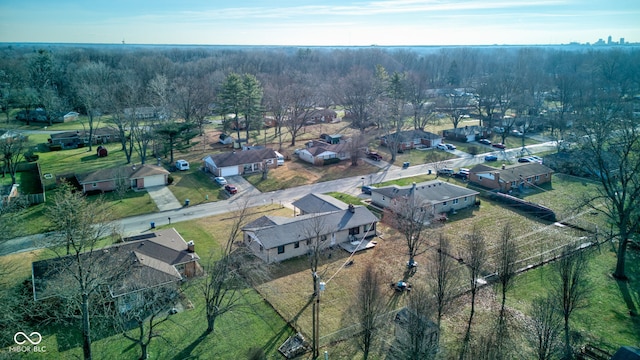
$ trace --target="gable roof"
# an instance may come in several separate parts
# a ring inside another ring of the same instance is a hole
[[[123,243],[118,244],[80,254],[81,261],[89,261],[93,264],[98,264],[95,269],[122,269],[121,273],[107,280],[107,286],[113,298],[129,293],[181,280],[182,276],[175,266],[199,260],[199,256],[194,252],[189,252],[187,244],[182,237],[174,228],[170,228],[138,236],[125,238]],[[66,268],[73,264],[73,256],[62,257],[38,261],[32,264],[32,272],[34,299],[39,300],[59,295],[64,289],[64,283],[68,281],[64,273]]]
[[[320,155],[325,152],[331,152],[338,153],[345,152],[345,150],[349,150],[349,143],[345,142],[336,144],[330,144],[318,141],[313,143],[313,145],[303,150],[307,151],[314,156]]]
[[[80,138],[84,138],[89,136],[89,131],[81,130],[75,131],[68,131],[49,134],[52,140],[65,139]],[[112,135],[119,136],[119,133],[117,129],[108,127],[103,128],[98,128],[93,130],[93,137],[103,136],[107,135],[112,136]]]
[[[274,149],[257,149],[253,150],[239,151],[226,152],[210,155],[206,157],[211,159],[217,167],[222,167],[235,166],[262,162],[265,160],[276,159],[276,155]]]
[[[99,169],[92,172],[80,174],[76,174],[76,178],[81,185],[83,184],[110,181],[123,177],[129,179],[136,179],[154,175],[169,174],[169,171],[160,166],[146,164],[137,166],[135,165],[128,165],[119,167]]]
[[[508,166],[503,169],[495,168],[480,164],[470,169],[470,173],[500,173],[500,181],[509,182],[516,181],[521,179],[549,173],[553,173],[553,170],[539,163],[524,163],[515,165]]]
[[[308,235],[309,229],[318,226],[315,224],[321,224],[323,231],[321,235],[325,235],[363,225],[377,222],[379,219],[364,206],[354,206],[352,213],[349,209],[325,213],[307,214],[291,218],[272,216],[266,216],[246,225],[242,230],[253,232],[265,248],[269,249],[307,239]]]
[[[398,197],[410,195],[415,190],[415,194],[426,202],[433,203],[438,203],[467,196],[477,195],[479,193],[467,188],[438,180],[433,180],[413,185],[401,186],[394,185],[371,189],[372,193],[378,193],[386,197],[393,199]]]
[[[383,136],[384,140],[388,138],[393,140],[404,141],[412,141],[415,139],[428,139],[433,140],[442,138],[439,135],[422,130],[415,129],[413,130],[407,130],[393,133],[388,136]]]
[[[482,133],[483,128],[477,125],[471,125],[473,126],[468,126],[460,127],[453,129],[448,129],[443,131],[443,133],[453,133],[459,135],[465,135],[465,136],[469,135]]]
[[[310,193],[299,199],[293,202],[292,205],[298,208],[305,213],[318,213],[341,210],[344,210],[348,208],[347,204],[331,196],[327,195],[314,193]]]

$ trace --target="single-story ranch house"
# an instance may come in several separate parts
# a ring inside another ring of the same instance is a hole
[[[371,189],[371,201],[373,205],[383,208],[390,207],[396,198],[415,195],[419,203],[427,207],[431,207],[433,216],[459,210],[476,204],[476,197],[479,193],[473,190],[446,182],[438,180],[434,180],[405,186],[394,185]]]
[[[350,144],[347,142],[342,142],[335,144],[331,144],[321,141],[312,141],[305,149],[301,149],[298,155],[300,159],[315,165],[324,165],[325,160],[337,158],[340,161],[350,158],[351,154]]]
[[[217,176],[230,176],[248,174],[263,171],[264,167],[277,168],[277,156],[274,150],[270,149],[258,149],[254,150],[225,152],[208,156],[203,159],[205,170]]]
[[[430,147],[434,147],[442,142],[442,137],[436,134],[435,134],[421,130],[407,130],[383,136],[380,139],[380,144],[384,146],[388,146],[391,144],[397,143],[399,150],[413,149],[419,146]]]
[[[470,142],[478,140],[482,137],[486,137],[489,135],[486,130],[479,126],[466,126],[458,128],[452,129],[443,130],[443,135],[446,139],[464,142]]]
[[[346,209],[301,215],[293,217],[263,216],[248,224],[242,228],[244,244],[258,257],[269,264],[308,254],[313,237],[319,236],[322,242],[321,248],[325,248],[358,242],[375,236],[378,218],[365,207],[361,206],[346,205]]]
[[[535,186],[551,182],[553,170],[539,163],[525,163],[511,166],[505,166],[501,169],[499,169],[480,164],[470,169],[469,180],[470,182],[483,187],[500,191],[500,192],[507,193],[515,189],[522,189],[526,187]]]
[[[79,130],[77,131],[70,131],[58,133],[52,133],[48,141],[50,145],[58,145],[63,149],[68,149],[86,146],[89,142],[89,131]],[[92,144],[104,144],[119,141],[120,139],[120,134],[116,129],[108,128],[99,128],[93,130],[92,139],[93,139]]]
[[[114,299],[143,290],[181,281],[202,274],[202,269],[198,262],[200,258],[195,252],[195,245],[191,240],[187,243],[174,228],[172,228],[123,239],[124,242],[97,250],[80,254],[80,261],[91,262],[95,275],[105,281],[108,293]],[[70,255],[63,257],[37,261],[32,264],[32,282],[34,298],[37,301],[56,296],[63,296],[66,285],[73,274],[74,256]],[[112,271],[111,280],[103,275],[106,271]]]
[[[100,169],[92,172],[81,174],[76,174],[76,179],[82,188],[83,193],[99,191],[100,192],[112,191],[116,189],[121,181],[126,181],[128,186],[133,188],[140,189],[156,186],[167,186],[169,171],[160,166],[145,164],[137,166],[136,164],[113,168]]]

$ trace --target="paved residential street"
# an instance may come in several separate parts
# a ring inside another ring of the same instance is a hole
[[[172,223],[184,221],[221,214],[242,206],[246,200],[251,207],[275,203],[286,205],[311,192],[323,193],[330,192],[342,192],[354,195],[361,194],[360,186],[367,184],[376,183],[424,174],[430,170],[435,171],[433,164],[421,164],[404,169],[400,166],[390,165],[385,162],[371,162],[378,166],[381,166],[381,170],[370,175],[339,179],[266,193],[261,193],[240,177],[233,177],[232,181],[240,184],[241,191],[227,200],[220,201],[190,206],[181,206],[168,210],[116,220],[118,224],[126,236],[140,234],[151,230],[151,221],[157,226],[169,224],[169,217]],[[504,151],[494,151],[473,156],[469,154],[448,161],[447,166],[452,168],[471,167],[484,162],[484,155],[491,154],[498,156],[499,161],[507,159],[514,163],[516,158],[521,155],[521,147]],[[28,251],[46,246],[46,235],[41,234],[10,240],[0,246],[0,255]],[[555,149],[555,142],[546,142],[539,144],[527,146],[527,150],[532,153],[537,153]]]

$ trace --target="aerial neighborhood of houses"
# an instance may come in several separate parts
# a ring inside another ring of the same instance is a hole
[[[432,90],[421,89],[420,99],[395,99],[390,79],[413,81],[408,74],[380,75],[385,88],[360,94],[352,77],[345,77],[348,88],[331,96],[321,101],[290,85],[294,76],[278,85],[276,79],[232,72],[221,77],[167,79],[160,73],[147,76],[149,98],[134,99],[134,84],[95,85],[107,100],[88,99],[92,92],[76,84],[77,99],[64,111],[46,111],[44,100],[7,109],[7,130],[0,130],[0,155],[4,163],[0,191],[1,256],[24,253],[31,275],[15,283],[36,307],[56,306],[71,309],[58,319],[46,318],[46,312],[25,316],[21,326],[44,324],[40,340],[58,337],[60,358],[91,349],[90,320],[89,301],[111,312],[106,316],[125,320],[96,337],[96,341],[123,336],[145,352],[152,338],[164,337],[174,323],[187,329],[185,312],[195,308],[208,320],[192,328],[205,333],[198,340],[173,350],[168,344],[158,358],[207,358],[212,345],[206,338],[222,327],[262,351],[263,339],[242,333],[216,318],[252,316],[235,310],[242,306],[273,314],[266,327],[287,329],[269,338],[269,357],[295,358],[308,351],[319,359],[319,350],[373,331],[362,321],[368,294],[386,300],[372,321],[385,330],[385,346],[403,351],[395,358],[430,359],[442,348],[467,360],[486,338],[466,339],[466,349],[441,336],[456,336],[494,315],[527,318],[520,328],[532,329],[533,313],[546,303],[529,305],[529,298],[505,301],[511,275],[522,274],[596,248],[608,240],[631,245],[640,225],[630,221],[621,225],[631,233],[615,230],[620,212],[637,219],[636,202],[623,197],[618,209],[606,201],[617,201],[620,184],[640,183],[619,156],[637,156],[637,144],[625,149],[629,129],[619,113],[614,131],[590,118],[594,111],[582,110],[593,123],[578,130],[579,112],[563,102],[558,89],[520,89],[533,98],[514,105],[479,80],[474,87],[462,87],[455,60]],[[427,291],[440,279],[431,271],[449,261],[455,278],[446,301],[471,302],[468,326],[462,327],[444,316],[445,311],[467,312],[467,307],[448,308],[414,302],[415,296],[436,302]],[[591,349],[584,339],[600,339],[600,333],[569,329],[568,314],[563,314],[566,321],[566,352]],[[57,331],[82,318],[82,322],[67,344]],[[481,320],[473,319],[477,291],[486,291]],[[497,347],[496,329],[480,323],[490,347]],[[640,96],[621,95],[629,109],[640,110]],[[627,304],[637,316],[633,298],[611,312],[623,319]],[[414,340],[428,343],[417,356],[406,351]],[[296,61],[313,63],[308,52],[299,49]],[[616,281],[625,279],[624,263],[616,263]],[[232,326],[251,328],[255,322],[244,318]],[[560,345],[561,316],[553,326]],[[502,254],[510,240],[514,253]],[[213,80],[221,86],[202,91]],[[629,245],[628,250],[637,257],[637,247]],[[280,104],[278,96],[287,97],[288,104]],[[392,326],[377,323],[383,316]],[[279,349],[272,344],[287,339]]]

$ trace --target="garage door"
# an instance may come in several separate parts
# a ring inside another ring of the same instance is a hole
[[[231,176],[238,175],[238,167],[223,167],[225,168],[220,168],[221,173],[220,176]]]
[[[165,185],[164,179],[164,175],[155,175],[153,176],[149,176],[144,178],[144,186],[147,187],[158,186]]]

